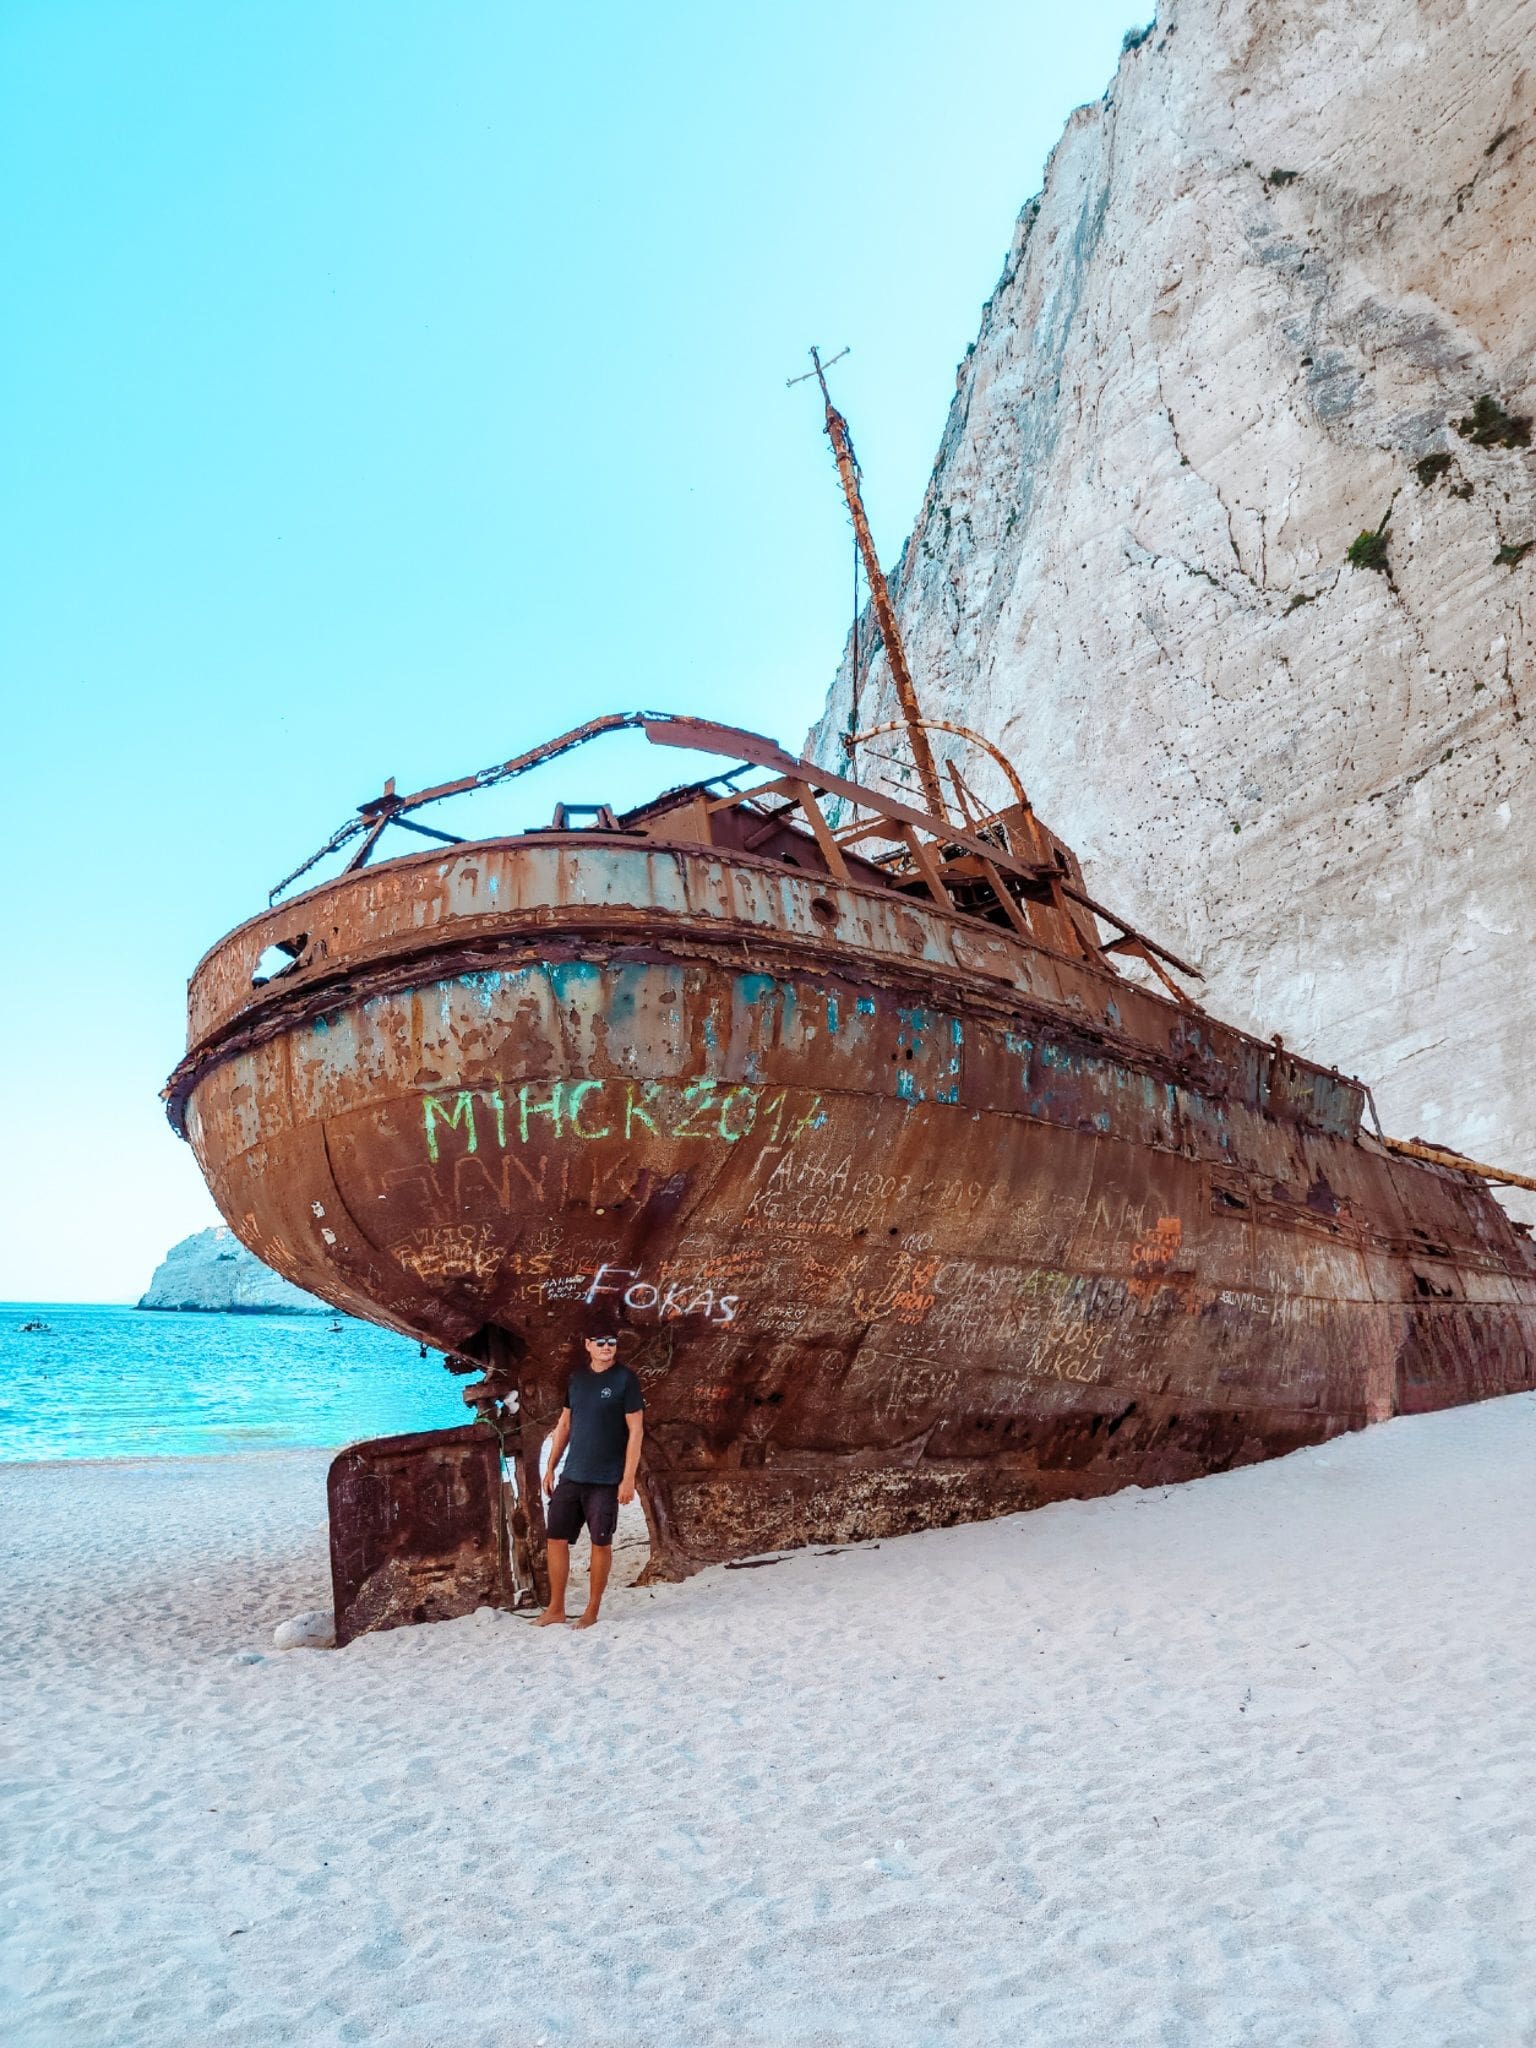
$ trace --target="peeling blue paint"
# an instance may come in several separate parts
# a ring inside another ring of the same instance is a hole
[[[1038,1048],[1038,1059],[1042,1066],[1071,1075],[1083,1074],[1101,1063],[1086,1061],[1082,1056],[1048,1041]]]
[[[651,970],[631,964],[622,967],[612,986],[607,1003],[607,1018],[610,1028],[629,1023],[634,1017],[639,999],[651,978]],[[667,988],[660,993],[659,1002],[666,1006],[673,1021],[678,1016],[681,999],[680,990]]]
[[[457,978],[459,982],[479,1003],[487,1012],[491,1009],[494,1000],[501,992],[504,978],[503,973],[496,969],[465,973]]]
[[[571,1000],[602,980],[604,971],[597,963],[577,960],[544,964],[555,999],[563,1007]]]

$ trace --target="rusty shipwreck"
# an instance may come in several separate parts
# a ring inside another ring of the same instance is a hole
[[[861,1539],[1224,1470],[1396,1415],[1536,1385],[1536,1250],[1482,1184],[1492,1169],[1366,1131],[1364,1085],[1210,1018],[1181,986],[1196,972],[1090,896],[1072,852],[1036,817],[1013,773],[1000,808],[977,800],[951,751],[947,800],[931,742],[959,732],[921,719],[863,516],[846,428],[828,398],[827,421],[861,544],[919,791],[909,801],[728,727],[649,713],[602,718],[477,777],[366,803],[321,852],[352,850],[344,872],[243,924],[211,949],[191,978],[187,1053],[166,1088],[168,1105],[234,1232],[278,1272],[343,1309],[391,1325],[481,1371],[464,1429],[355,1447],[331,1471],[338,1632],[531,1599],[543,1583],[538,1457],[582,1321],[599,1308],[623,1322],[649,1407],[641,1490],[660,1576],[788,1545]],[[465,842],[420,823],[422,807],[511,777],[619,728],[720,758],[720,771],[627,811],[558,808],[549,828]],[[391,828],[427,835],[392,859],[377,854]]]

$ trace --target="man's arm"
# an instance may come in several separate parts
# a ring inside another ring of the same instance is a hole
[[[551,1494],[556,1482],[556,1470],[569,1440],[571,1420],[571,1410],[567,1407],[562,1409],[551,1443],[547,1466],[543,1478],[543,1489],[546,1495]]]
[[[626,1415],[628,1439],[624,1469],[618,1492],[618,1500],[621,1505],[627,1505],[634,1501],[637,1471],[642,1449],[644,1419],[643,1412],[637,1410]]]

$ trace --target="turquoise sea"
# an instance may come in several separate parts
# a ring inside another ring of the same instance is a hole
[[[244,1315],[152,1312],[117,1306],[0,1303],[0,1462],[51,1459],[206,1455],[258,1449],[338,1446],[357,1439],[460,1424],[469,1418],[459,1388],[435,1351],[422,1358],[417,1344],[363,1322],[325,1315]]]

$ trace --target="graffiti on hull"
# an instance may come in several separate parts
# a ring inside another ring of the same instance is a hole
[[[424,1094],[422,1105],[424,1139],[428,1158],[435,1165],[451,1147],[457,1155],[475,1155],[484,1147],[503,1151],[548,1137],[631,1142],[646,1137],[734,1144],[755,1133],[770,1143],[788,1142],[825,1121],[818,1094],[804,1108],[791,1104],[789,1091],[755,1083],[727,1084],[706,1075],[679,1082],[588,1077],[524,1083],[513,1088],[499,1082]]]

